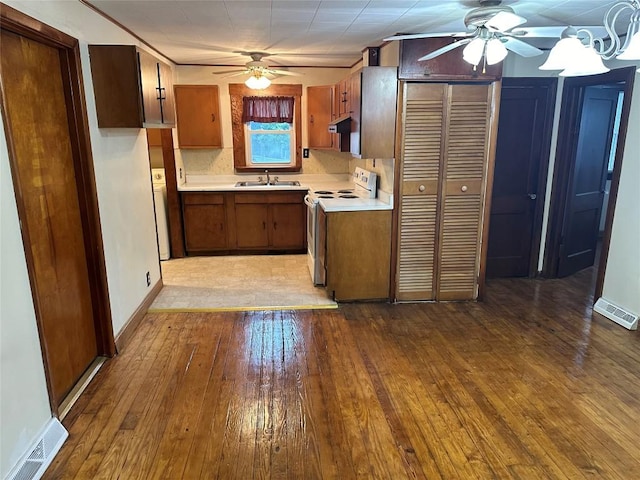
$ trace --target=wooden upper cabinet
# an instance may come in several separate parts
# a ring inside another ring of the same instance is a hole
[[[219,90],[217,85],[175,85],[175,97],[177,116],[177,131],[179,148],[222,148],[222,140],[219,101]]]
[[[463,48],[459,47],[428,61],[418,61],[418,59],[430,52],[434,51],[455,41],[454,37],[438,37],[406,40],[400,41],[400,63],[398,78],[402,80],[417,80],[425,82],[434,81],[439,82],[452,80],[469,81],[488,81],[497,80],[502,77],[502,63],[483,66],[482,62],[477,68],[463,60]]]
[[[350,150],[352,154],[361,158],[395,158],[395,132],[398,82],[396,67],[365,67],[361,70],[353,74],[350,80],[351,134],[350,141]]]
[[[332,114],[333,86],[329,85],[325,86],[311,86],[307,87],[307,117],[308,147],[318,149],[329,149],[333,147],[332,134],[328,131],[329,124],[333,118]]]
[[[175,119],[171,68],[148,53],[130,45],[89,45],[89,51],[94,92],[99,128],[168,128],[174,125]]]
[[[336,86],[336,95],[334,103],[335,112],[337,113],[337,117],[341,117],[347,115],[351,112],[351,77],[348,77],[337,83]]]

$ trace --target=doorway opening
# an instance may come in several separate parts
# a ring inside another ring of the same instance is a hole
[[[594,266],[596,270],[594,298],[601,296],[603,285],[621,169],[635,72],[635,67],[627,67],[596,76],[569,78],[564,82],[554,178],[549,209],[549,226],[547,233],[542,276],[549,278],[565,277]]]

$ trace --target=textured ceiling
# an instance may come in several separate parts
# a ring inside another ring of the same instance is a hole
[[[83,0],[134,33],[149,45],[177,64],[243,65],[250,59],[236,52],[243,51],[260,51],[275,54],[268,59],[269,64],[285,66],[350,66],[361,58],[364,47],[381,45],[383,38],[398,33],[415,33],[465,31],[463,18],[469,10],[480,5],[476,0],[351,0],[329,1],[267,0],[248,1],[238,0],[182,1],[126,0]],[[601,25],[604,13],[616,0],[504,0],[502,4],[512,7],[516,13],[529,20],[523,27],[577,25]]]

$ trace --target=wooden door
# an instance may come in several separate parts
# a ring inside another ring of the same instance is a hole
[[[533,275],[537,270],[537,259],[539,251],[546,175],[548,164],[557,79],[549,78],[504,78],[502,87],[499,122],[492,195],[487,265],[487,277],[516,277]]]
[[[236,229],[237,248],[266,248],[269,244],[268,215],[268,204],[244,203],[240,203],[236,195],[235,213]]]
[[[310,148],[325,149],[332,148],[333,144],[332,139],[332,135],[328,130],[328,126],[332,119],[332,86],[309,86],[307,89],[307,112],[308,144]]]
[[[270,206],[270,215],[271,235],[270,244],[273,248],[280,249],[292,249],[303,250],[305,247],[306,226],[305,217],[306,206],[302,203],[275,203]]]
[[[61,70],[61,56],[59,50],[3,30],[1,39],[2,47],[2,80],[7,120],[12,144],[12,164],[14,180],[21,205],[20,218],[29,242],[24,248],[31,267],[30,275],[54,408],[59,404],[98,354],[89,272],[78,192],[78,180],[69,127],[71,123],[65,100],[65,88]]]
[[[177,127],[178,141],[180,148],[222,148],[222,140],[219,107],[219,93],[217,85],[175,85],[175,91],[177,118]]]
[[[615,86],[593,86],[585,88],[577,138],[570,175],[570,183],[567,195],[558,267],[558,276],[563,277],[593,265],[597,246],[608,162],[610,153],[619,92],[622,88]]]
[[[443,136],[445,129],[445,100],[447,92],[447,86],[443,84],[431,84],[410,83],[404,84],[403,95],[403,110],[399,125],[400,137],[400,186],[398,250],[396,272],[396,299],[401,300],[430,300],[435,298],[435,274],[436,216],[438,204],[438,188],[443,150]]]

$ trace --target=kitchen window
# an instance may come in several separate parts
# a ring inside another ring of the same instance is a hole
[[[271,171],[292,172],[301,170],[301,103],[302,85],[278,84],[259,91],[250,89],[243,84],[229,84],[232,122],[234,167],[237,172],[263,172],[267,168]]]
[[[272,167],[292,166],[295,159],[295,138],[293,125],[285,122],[267,123],[250,121],[245,123],[245,154],[247,158],[247,164],[257,167]]]

